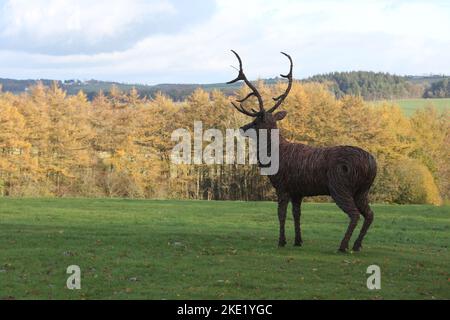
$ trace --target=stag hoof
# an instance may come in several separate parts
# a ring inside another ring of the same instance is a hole
[[[347,252],[348,248],[342,248],[342,247],[338,249],[338,252],[345,253]]]
[[[278,247],[284,247],[286,244],[286,240],[280,240],[278,244]]]
[[[302,246],[303,242],[304,241],[295,241],[294,244],[294,246],[300,246],[298,247]]]
[[[362,248],[361,244],[357,244],[355,243],[352,249],[352,251],[357,252],[359,252],[361,249]]]

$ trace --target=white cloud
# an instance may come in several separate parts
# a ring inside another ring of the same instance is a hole
[[[5,26],[2,35],[7,37],[28,35],[44,41],[63,35],[70,38],[73,33],[77,33],[89,41],[94,42],[106,37],[113,37],[119,32],[123,32],[131,25],[149,15],[169,14],[174,13],[175,9],[169,2],[164,0],[152,1],[108,0],[74,0],[10,0],[5,5],[1,16]]]
[[[234,70],[228,66],[235,63],[234,57],[228,50],[234,47],[242,56],[249,77],[272,77],[287,70],[287,60],[277,52],[282,50],[292,54],[295,65],[295,76],[302,77],[312,74],[340,70],[364,70],[385,71],[403,74],[415,74],[428,72],[441,73],[450,73],[450,60],[443,55],[450,50],[450,38],[447,33],[450,28],[450,6],[443,2],[421,1],[361,1],[357,0],[337,1],[305,1],[283,0],[266,1],[256,0],[218,0],[215,13],[202,23],[190,25],[175,33],[161,33],[151,34],[125,49],[107,53],[89,54],[71,54],[59,56],[40,54],[23,54],[18,56],[14,51],[0,51],[0,76],[19,77],[40,77],[63,78],[92,78],[154,83],[169,82],[196,82],[225,81],[234,77]],[[115,23],[101,22],[96,29],[94,37],[109,37],[106,25]],[[30,17],[27,21],[30,27],[35,24]],[[125,18],[123,24],[117,28],[122,29],[127,23]],[[130,9],[130,18],[137,9]],[[79,27],[74,23],[71,28]],[[116,8],[120,8],[120,0]]]

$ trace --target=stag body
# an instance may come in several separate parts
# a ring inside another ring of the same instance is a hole
[[[353,246],[353,251],[359,251],[364,237],[373,219],[373,213],[369,205],[368,193],[376,175],[376,162],[372,155],[358,147],[348,146],[342,146],[319,148],[297,143],[292,143],[280,136],[279,153],[279,169],[277,173],[268,177],[276,191],[278,199],[278,214],[280,226],[279,246],[286,245],[285,230],[286,211],[290,200],[292,204],[295,230],[295,240],[294,244],[300,246],[302,242],[300,220],[302,199],[306,196],[329,195],[333,198],[338,206],[349,216],[350,220],[347,230],[339,248],[340,251],[347,251],[348,243],[361,215],[364,217],[364,223],[359,235]],[[263,106],[262,98],[257,90],[247,79],[243,72],[241,58],[233,51],[239,61],[240,68],[238,77],[228,83],[232,83],[242,79],[250,88],[252,92],[243,99],[238,101],[240,105],[232,104],[238,111],[255,118],[252,122],[240,128],[244,134],[250,129],[265,129],[269,131],[277,128],[276,122],[282,120],[286,115],[285,111],[273,113],[281,104],[288,94],[292,85],[292,59],[286,54],[291,64],[289,74],[280,76],[288,79],[288,86],[285,93],[274,99],[276,103],[272,108],[266,111]],[[247,111],[241,104],[251,96],[255,96],[258,100],[260,110]]]

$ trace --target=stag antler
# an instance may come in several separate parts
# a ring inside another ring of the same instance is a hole
[[[272,99],[276,101],[275,105],[267,111],[271,113],[279,107],[288,95],[291,89],[293,80],[292,75],[293,67],[293,63],[291,57],[287,54],[283,52],[280,52],[284,55],[289,59],[290,63],[290,68],[289,73],[285,75],[281,74],[279,75],[282,77],[288,79],[288,85],[285,92],[279,96]]]
[[[237,77],[233,80],[226,83],[231,84],[241,80],[243,80],[248,87],[250,88],[251,92],[245,97],[242,99],[236,101],[239,102],[239,106],[232,102],[231,102],[234,107],[240,112],[249,116],[255,117],[259,114],[265,112],[263,105],[263,101],[261,95],[253,84],[248,80],[243,71],[242,61],[239,55],[233,50],[231,50],[237,58],[239,62],[239,73]],[[243,106],[243,102],[254,95],[257,98],[259,106],[259,112],[251,108],[252,112],[246,110]]]

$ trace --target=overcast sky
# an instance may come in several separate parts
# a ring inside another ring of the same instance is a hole
[[[289,0],[97,0],[0,0],[0,77],[7,78],[93,79],[141,83],[201,83],[224,82],[235,77],[235,71],[229,66],[237,64],[229,49],[235,49],[241,55],[249,78],[269,78],[287,72],[287,60],[278,51],[289,52],[294,60],[294,77],[300,78],[319,73],[335,71],[368,70],[404,74],[450,73],[450,1],[402,0],[327,0],[311,1]]]

